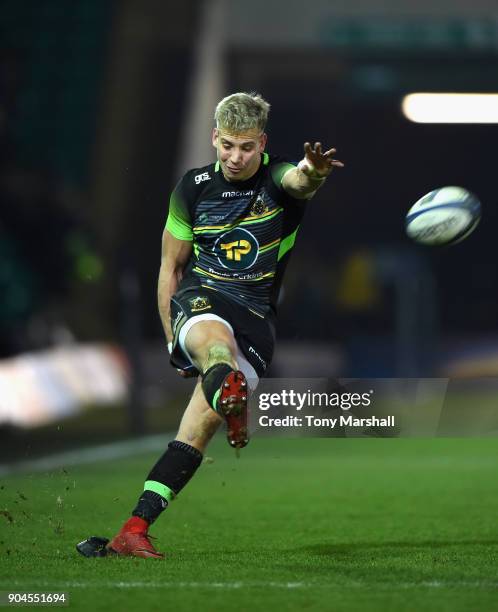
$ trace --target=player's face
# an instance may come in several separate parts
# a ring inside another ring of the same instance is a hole
[[[267,135],[256,130],[252,130],[241,133],[234,134],[222,129],[215,128],[213,131],[212,143],[217,150],[217,155],[224,177],[229,181],[240,181],[247,180],[256,173],[259,167],[261,159],[261,154],[264,150],[267,139]]]

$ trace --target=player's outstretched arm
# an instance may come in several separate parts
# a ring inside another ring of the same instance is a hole
[[[176,238],[165,228],[162,239],[161,262],[158,283],[158,306],[160,315],[164,330],[168,343],[173,340],[170,317],[170,301],[173,294],[175,293],[182,278],[183,271],[189,260],[192,250],[192,242]]]
[[[310,198],[323,183],[332,171],[334,167],[344,167],[343,163],[333,157],[336,152],[335,147],[323,152],[321,143],[316,142],[313,149],[308,141],[304,145],[304,157],[299,163],[297,167],[286,172],[282,179],[282,185],[285,191],[294,197],[302,199]]]

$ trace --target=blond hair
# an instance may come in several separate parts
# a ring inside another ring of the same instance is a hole
[[[252,93],[238,92],[230,95],[224,98],[217,104],[214,116],[217,127],[235,133],[239,133],[255,129],[263,133],[267,121],[270,105],[260,94]]]

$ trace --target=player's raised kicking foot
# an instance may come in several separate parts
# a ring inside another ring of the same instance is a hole
[[[229,445],[236,449],[242,448],[248,444],[249,440],[247,421],[247,382],[244,374],[240,371],[233,371],[226,376],[222,385],[218,401],[219,413],[223,415],[227,424],[227,438]]]
[[[221,362],[209,367],[202,375],[202,389],[206,400],[209,405],[219,416],[223,417],[227,424],[227,440],[231,447],[237,449],[243,448],[249,441],[247,421],[247,404],[248,386],[246,378],[242,371],[235,369],[227,363]]]
[[[150,558],[163,559],[165,554],[156,551],[147,532],[149,524],[140,517],[132,516],[124,525],[117,535],[108,543],[106,547],[108,554],[112,554],[120,556],[132,556],[144,558]]]

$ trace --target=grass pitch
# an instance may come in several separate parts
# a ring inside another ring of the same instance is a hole
[[[75,543],[91,535],[111,537],[132,510],[146,475],[156,457],[149,455],[38,474],[2,478],[0,485],[0,590],[69,592],[69,609],[94,610],[261,610],[273,607],[282,610],[498,610],[498,442],[494,439],[381,440],[377,439],[253,439],[238,461],[221,437],[210,446],[209,457],[194,479],[151,529],[158,549],[167,553],[166,561],[131,559],[86,559],[76,554]]]

